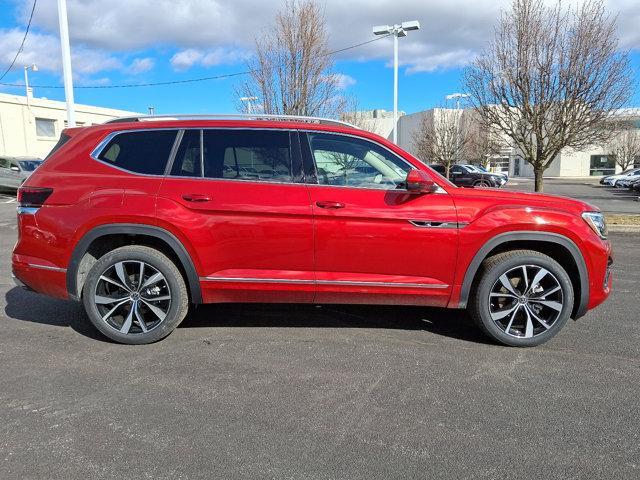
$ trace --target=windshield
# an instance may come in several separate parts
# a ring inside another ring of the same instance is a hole
[[[32,171],[36,169],[42,162],[42,161],[38,159],[33,159],[35,160],[21,160],[18,162],[22,170],[27,171]]]

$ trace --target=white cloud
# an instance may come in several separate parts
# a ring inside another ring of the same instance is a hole
[[[43,71],[57,72],[61,71],[61,59],[59,39],[53,35],[30,32],[25,43],[24,49],[18,58],[15,68],[34,63]],[[121,61],[109,53],[102,50],[88,48],[81,46],[75,46],[72,50],[72,63],[74,72],[80,75],[89,75],[99,72],[120,69],[122,65]],[[24,32],[19,29],[0,30],[0,63],[9,64],[13,59],[22,39]]]
[[[129,71],[134,74],[138,74],[146,72],[152,69],[156,65],[153,59],[149,57],[145,57],[143,58],[135,58],[129,67]]]
[[[356,79],[348,75],[340,73],[333,73],[332,76],[336,83],[337,88],[344,90],[356,84]]]
[[[237,63],[248,58],[248,52],[238,50],[221,48],[221,47],[209,51],[191,48],[180,51],[173,55],[170,61],[172,67],[176,70],[180,71],[185,70],[197,65],[208,67],[224,64],[232,64]]]
[[[151,7],[148,0],[68,0],[70,31],[73,44],[105,52],[130,52],[148,48],[175,48],[179,50],[172,60],[173,68],[185,69],[196,64],[207,66],[234,62],[234,55],[253,50],[254,36],[271,27],[276,12],[285,0],[155,0]],[[501,9],[509,6],[510,0],[350,0],[321,0],[321,4],[326,16],[331,48],[337,49],[372,38],[371,26],[398,20],[420,20],[422,28],[400,39],[400,59],[409,71],[430,71],[464,65],[479,52],[491,37]],[[640,48],[640,6],[637,0],[608,0],[609,9],[614,13],[620,12],[618,20],[622,48]],[[338,59],[388,59],[392,56],[391,39],[384,39],[358,48],[340,53]],[[39,2],[34,21],[34,28],[55,36],[58,28],[56,2]],[[32,0],[19,0],[23,19],[28,16]]]

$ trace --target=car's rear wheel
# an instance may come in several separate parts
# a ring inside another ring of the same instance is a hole
[[[567,322],[573,307],[574,293],[570,278],[562,266],[550,257],[539,252],[530,250],[515,250],[496,255],[483,262],[479,279],[475,284],[469,306],[471,316],[481,329],[490,337],[505,345],[526,347],[542,344],[557,334]]]
[[[89,271],[83,289],[83,303],[89,318],[95,327],[108,337],[118,342],[130,344],[143,344],[155,342],[170,334],[186,316],[188,309],[188,297],[184,279],[176,266],[167,256],[152,248],[141,246],[126,246],[115,249],[101,257]]]

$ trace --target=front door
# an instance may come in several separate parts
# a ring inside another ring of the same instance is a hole
[[[306,176],[313,179],[309,187],[315,222],[315,263],[317,287],[316,303],[398,303],[440,306],[447,305],[454,276],[458,238],[456,211],[449,195],[443,189],[436,193],[417,195],[408,193],[403,187],[403,183],[412,165],[385,147],[372,141],[346,135],[312,132],[301,135],[301,143],[307,164],[314,170]]]
[[[297,135],[286,130],[234,129],[185,130],[171,167],[160,189],[157,206],[158,222],[176,226],[189,242],[196,260],[205,302],[252,302],[257,301],[312,302],[314,294],[312,213],[307,186],[303,183]]]

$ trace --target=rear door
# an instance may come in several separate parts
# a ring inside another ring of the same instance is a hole
[[[248,301],[312,302],[314,294],[312,211],[307,187],[303,182],[297,134],[281,129],[234,129],[215,128],[185,130],[169,171],[160,189],[157,206],[159,222],[177,230],[191,249],[200,277],[205,302]]]
[[[448,300],[455,271],[458,236],[457,214],[450,196],[443,189],[437,193],[418,195],[408,193],[403,186],[407,174],[413,166],[382,145],[358,137],[330,133],[308,132],[301,137],[308,172],[309,186],[315,221],[315,261],[318,303],[392,303],[444,306]]]

